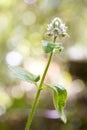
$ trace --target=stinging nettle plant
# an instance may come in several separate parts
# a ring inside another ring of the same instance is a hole
[[[42,44],[43,48],[45,52],[45,53],[49,53],[49,56],[47,64],[43,74],[41,78],[41,80],[40,77],[40,76],[35,75],[27,71],[20,67],[10,67],[10,69],[12,72],[12,73],[16,75],[16,77],[22,80],[35,84],[37,87],[37,91],[35,99],[29,116],[25,127],[25,130],[29,130],[30,128],[31,123],[36,109],[36,105],[37,106],[40,94],[40,92],[44,89],[48,88],[52,90],[53,92],[53,99],[55,108],[57,111],[59,115],[59,116],[64,123],[66,123],[66,117],[64,113],[64,109],[66,102],[67,96],[67,92],[65,88],[60,85],[55,83],[53,84],[48,84],[44,83],[44,78],[45,80],[46,74],[47,73],[53,54],[53,53],[57,52],[59,54],[61,53],[63,49],[63,46],[60,42],[59,43],[57,39],[61,37],[61,38],[66,36],[67,34],[68,36],[67,32],[67,28],[63,22],[59,17],[57,17],[53,19],[49,25],[48,23],[47,30],[47,35],[49,35],[51,37],[52,41],[43,41]],[[39,80],[41,81],[40,82],[38,86],[37,83]]]

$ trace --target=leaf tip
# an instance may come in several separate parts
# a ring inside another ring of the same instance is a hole
[[[64,122],[65,125],[67,123],[67,119],[65,114],[63,110],[61,117],[60,115],[60,119]]]

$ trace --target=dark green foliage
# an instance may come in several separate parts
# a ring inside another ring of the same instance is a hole
[[[67,92],[65,88],[59,85],[53,84],[54,85],[45,84],[45,87],[50,88],[52,89],[54,94],[53,98],[54,102],[54,105],[56,109],[57,110],[60,117],[63,121],[65,124],[66,122],[66,118],[63,110],[66,103],[67,96]]]

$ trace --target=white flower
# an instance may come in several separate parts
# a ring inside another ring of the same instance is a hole
[[[54,18],[50,24],[49,23],[47,27],[48,33],[48,35],[52,35],[57,37],[57,36],[61,35],[59,36],[65,36],[67,33],[67,28],[63,22],[59,17],[55,17],[57,18]]]

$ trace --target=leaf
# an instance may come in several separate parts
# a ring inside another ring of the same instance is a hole
[[[56,41],[56,43],[47,41],[43,41],[42,44],[43,48],[45,52],[45,53],[49,53],[53,51],[54,50],[58,52],[59,54],[63,49],[63,45],[62,47],[61,43],[57,43]]]
[[[65,88],[59,85],[51,85],[47,84],[46,83],[45,88],[49,88],[53,90],[54,95],[53,100],[54,98],[54,105],[56,110],[57,110],[60,117],[63,122],[66,123],[66,117],[63,110],[65,106],[67,97],[67,92]]]
[[[56,44],[55,51],[59,54],[63,51],[64,47],[60,44]]]
[[[43,41],[42,44],[43,48],[46,54],[47,53],[52,52],[55,47],[55,44],[51,42]]]
[[[33,74],[27,71],[20,67],[10,67],[11,72],[18,78],[25,81],[32,83],[34,83],[40,80],[40,76],[33,75]]]

